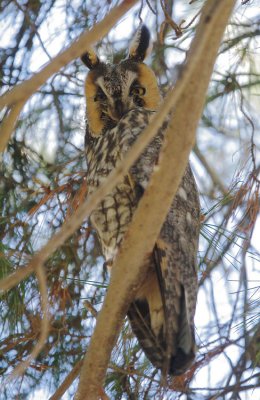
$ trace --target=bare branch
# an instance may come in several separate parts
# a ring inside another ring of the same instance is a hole
[[[44,67],[30,79],[18,85],[13,89],[2,95],[0,99],[0,110],[5,106],[13,106],[18,103],[21,103],[20,108],[16,108],[15,116],[17,120],[20,110],[24,102],[41,86],[45,83],[48,78],[49,78],[72,60],[78,57],[88,48],[108,33],[113,26],[138,0],[124,0],[121,4],[113,9],[103,20],[98,23],[90,30],[81,35],[76,41],[65,50],[59,54],[49,63]],[[6,121],[5,129],[7,129],[4,134],[2,133],[3,127],[0,132],[0,151],[3,151],[11,134],[13,125],[11,125]]]
[[[4,151],[5,148],[14,129],[17,120],[25,102],[23,101],[19,101],[13,106],[7,115],[3,120],[1,124],[0,135],[0,152]]]
[[[62,383],[56,391],[49,399],[50,400],[59,400],[71,385],[73,382],[77,377],[79,373],[83,363],[83,360],[79,360],[81,361],[78,361],[71,371],[66,377]]]

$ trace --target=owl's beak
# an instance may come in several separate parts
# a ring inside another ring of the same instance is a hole
[[[112,119],[117,121],[120,120],[123,115],[124,115],[125,111],[124,105],[121,99],[116,99],[114,103],[114,107],[113,108],[111,107],[109,112],[110,116]]]

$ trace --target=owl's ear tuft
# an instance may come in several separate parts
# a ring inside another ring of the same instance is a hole
[[[100,63],[100,61],[98,57],[93,49],[91,49],[89,50],[81,56],[81,59],[84,64],[91,70],[98,66]]]
[[[147,56],[150,52],[152,46],[151,45],[151,37],[150,32],[147,27],[146,25],[141,25],[138,29],[130,45],[128,59],[138,62],[142,62]]]

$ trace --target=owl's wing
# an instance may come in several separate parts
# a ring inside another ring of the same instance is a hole
[[[181,374],[188,368],[195,356],[194,320],[197,292],[196,260],[199,232],[199,204],[198,195],[194,179],[189,166],[188,165],[175,199],[170,209],[152,253],[147,262],[149,263],[148,276],[135,302],[130,305],[128,315],[133,330],[138,339],[141,346],[147,356],[156,367],[162,370],[164,374],[169,373],[175,375]]]

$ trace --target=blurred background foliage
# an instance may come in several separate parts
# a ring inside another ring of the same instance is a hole
[[[249,399],[260,394],[260,338],[259,315],[260,304],[259,267],[259,169],[259,111],[260,107],[259,0],[243,1],[239,0],[222,44],[209,88],[191,161],[201,195],[202,223],[200,250],[198,255],[200,288],[196,321],[198,350],[196,362],[184,376],[170,380],[166,389],[162,387],[159,374],[143,355],[126,321],[112,355],[104,388],[107,395],[113,399]],[[30,258],[53,234],[72,213],[86,195],[84,145],[85,104],[83,87],[86,70],[79,60],[75,60],[50,78],[32,97],[25,106],[7,149],[1,157],[0,194],[0,277],[5,276],[26,264]],[[96,312],[100,309],[108,282],[99,246],[91,226],[85,221],[81,228],[55,252],[45,265],[47,276],[51,318],[51,331],[45,347],[23,376],[11,383],[6,380],[16,365],[30,354],[39,336],[41,312],[37,279],[32,275],[0,298],[0,349],[1,399],[32,399],[41,393],[42,398],[49,398],[72,369],[83,357],[94,328]],[[52,0],[2,0],[0,4],[0,62],[1,94],[28,78],[80,34],[102,18],[118,1]],[[154,42],[153,52],[147,61],[155,71],[163,93],[174,83],[195,31],[203,1],[151,1],[138,4],[97,47],[101,58],[118,61],[126,55],[128,46],[141,17],[151,29]],[[76,386],[76,380],[63,398],[72,399]],[[1,120],[5,115],[5,110],[0,113]]]

